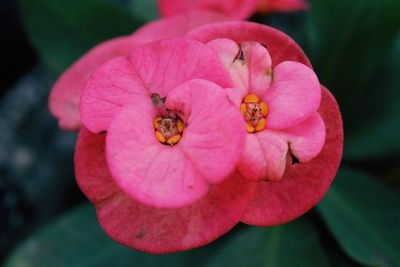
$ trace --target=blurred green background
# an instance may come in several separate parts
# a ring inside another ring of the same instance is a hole
[[[209,246],[187,252],[161,256],[148,255],[129,250],[111,241],[99,227],[93,210],[75,184],[73,170],[73,154],[76,134],[61,131],[47,109],[47,98],[52,84],[61,72],[91,47],[114,36],[127,35],[143,24],[158,17],[154,1],[144,0],[1,0],[0,5],[1,60],[0,73],[0,260],[5,267],[68,266],[215,266],[318,267],[339,266],[348,267],[367,266],[400,267],[400,18],[400,0],[311,0],[312,9],[308,12],[285,14],[256,15],[251,19],[281,29],[297,40],[310,58],[320,79],[335,95],[341,107],[345,125],[345,148],[342,166],[329,192],[318,206],[300,219],[286,225],[270,228],[258,228],[241,225]]]

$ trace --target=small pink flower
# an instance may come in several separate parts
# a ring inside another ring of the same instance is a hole
[[[215,50],[231,75],[235,83],[235,88],[229,90],[231,97],[237,106],[242,111],[248,133],[246,139],[246,148],[238,167],[243,177],[252,180],[265,180],[276,181],[282,178],[285,170],[287,156],[290,151],[301,163],[311,160],[320,153],[325,142],[325,125],[317,110],[320,106],[321,94],[320,84],[314,72],[307,66],[295,61],[285,61],[273,67],[272,60],[267,48],[258,42],[248,41],[237,43],[231,39],[223,38],[213,40],[207,45]]]
[[[188,36],[201,41],[216,50],[225,66],[234,78],[235,88],[229,90],[238,107],[248,95],[256,94],[267,106],[269,113],[265,116],[266,122],[264,130],[248,133],[245,151],[239,165],[240,173],[249,179],[259,181],[255,195],[242,219],[244,223],[263,226],[278,225],[294,219],[303,214],[315,205],[328,189],[337,171],[341,159],[343,143],[343,129],[340,113],[332,95],[320,85],[305,54],[295,42],[283,33],[269,27],[249,22],[227,22],[202,26],[192,31]]]
[[[189,0],[158,0],[158,4],[161,15],[165,17],[172,16],[194,10],[199,11],[204,11],[206,10],[219,12],[233,19],[247,19],[257,11],[265,13],[274,12],[284,12],[304,10],[308,9],[309,5],[306,0]]]
[[[59,126],[64,129],[69,130],[78,130],[81,126],[78,106],[81,92],[86,82],[94,71],[103,63],[117,56],[127,56],[133,47],[152,41],[184,36],[190,30],[200,25],[208,23],[226,20],[223,15],[209,11],[202,12],[190,12],[170,18],[163,19],[149,23],[138,30],[129,36],[115,38],[100,44],[92,49],[79,59],[61,75],[53,87],[51,93],[49,101],[49,107],[51,112],[59,121]]]
[[[225,88],[231,86],[231,80],[211,49],[197,41],[189,39],[173,39],[148,44],[134,48],[128,58],[116,58],[102,65],[90,78],[81,96],[80,111],[82,124],[93,133],[106,132],[106,157],[111,174],[118,186],[129,196],[141,203],[160,208],[170,208],[188,205],[206,195],[211,185],[219,183],[230,175],[235,169],[244,145],[244,124],[239,111],[228,98],[221,86]]]

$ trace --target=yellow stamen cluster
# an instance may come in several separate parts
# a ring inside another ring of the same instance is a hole
[[[184,128],[184,124],[182,120],[178,118],[167,117],[165,118],[160,117],[156,117],[153,122],[153,124],[155,131],[155,136],[160,143],[170,145],[172,146],[178,143],[181,139]]]
[[[247,132],[251,133],[260,132],[266,128],[266,118],[268,114],[269,109],[266,103],[261,101],[259,97],[255,95],[247,95],[240,106],[240,109],[244,117],[246,124],[246,128]]]

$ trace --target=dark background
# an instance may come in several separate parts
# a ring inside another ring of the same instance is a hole
[[[128,250],[110,241],[99,228],[93,211],[75,184],[73,168],[73,154],[76,134],[62,131],[48,112],[47,99],[52,84],[61,72],[86,51],[103,40],[133,32],[138,27],[158,15],[153,1],[61,0],[0,0],[0,254],[0,262],[8,258],[6,266],[125,266],[134,263],[139,266],[228,266],[393,266],[400,267],[400,81],[400,0],[371,1],[365,0],[311,0],[312,11],[288,14],[256,15],[252,20],[278,27],[299,42],[309,56],[321,81],[335,94],[341,107],[345,124],[345,151],[341,170],[326,198],[306,216],[287,225],[268,229],[240,226],[210,246],[190,252],[164,256],[150,256]]]

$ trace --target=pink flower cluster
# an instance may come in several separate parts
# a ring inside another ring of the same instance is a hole
[[[226,18],[215,13],[197,12],[164,19],[151,23],[130,36],[115,39],[102,44],[90,51],[62,75],[55,85],[50,98],[50,108],[63,128],[80,131],[75,156],[76,175],[79,186],[96,208],[100,224],[113,239],[132,248],[152,253],[164,253],[182,251],[210,243],[234,227],[239,222],[259,226],[270,226],[285,223],[302,215],[315,205],[327,191],[336,173],[341,158],[343,139],[342,123],[339,109],[332,95],[321,85],[306,56],[296,43],[284,33],[263,25],[247,22],[220,22]]]

